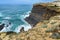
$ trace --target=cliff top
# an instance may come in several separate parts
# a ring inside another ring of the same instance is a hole
[[[58,6],[52,3],[39,3],[32,5],[35,6],[43,6],[48,8],[52,10],[57,10],[55,11],[60,12],[60,6]]]

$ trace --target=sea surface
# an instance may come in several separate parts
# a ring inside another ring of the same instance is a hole
[[[32,8],[32,5],[0,5],[0,25],[4,23],[5,25],[5,26],[0,32],[4,32],[13,31],[18,33],[19,32],[20,32],[21,27],[24,27],[25,32],[26,31],[30,29],[31,29],[31,28],[30,24],[25,21],[24,19],[29,16]],[[9,23],[10,23],[10,24],[9,25]]]

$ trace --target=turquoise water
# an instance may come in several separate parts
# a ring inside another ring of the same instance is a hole
[[[24,27],[25,32],[26,31],[32,27],[23,19],[27,17],[28,17],[30,12],[32,8],[32,5],[0,5],[0,21],[1,25],[3,22],[5,24],[5,27],[1,30],[1,32],[5,32],[9,31],[20,32],[18,31],[22,28],[20,27]],[[6,26],[7,25],[9,24],[10,21],[11,23],[12,24],[7,27]],[[28,28],[28,26],[29,26],[29,27]]]

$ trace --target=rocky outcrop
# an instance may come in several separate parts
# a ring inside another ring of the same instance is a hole
[[[31,26],[35,26],[38,22],[45,20],[48,20],[49,18],[58,14],[60,14],[60,12],[58,12],[54,9],[49,7],[45,4],[44,5],[42,4],[38,4],[34,5],[30,14],[30,16],[25,19]]]
[[[1,24],[0,27],[0,31],[4,28],[5,24]]]
[[[24,32],[24,28],[23,26],[20,30],[20,32]]]
[[[10,24],[11,26],[11,22],[10,22],[6,25],[5,23],[1,23],[0,26],[0,31],[5,27],[9,27]]]

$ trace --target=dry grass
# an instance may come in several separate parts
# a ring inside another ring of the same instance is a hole
[[[49,18],[51,19],[47,22],[46,20],[42,22],[40,22],[34,27],[26,32],[22,32],[17,34],[15,33],[11,33],[10,35],[10,32],[7,36],[7,33],[0,33],[0,40],[60,40],[60,39],[58,39],[54,38],[54,39],[51,37],[54,32],[50,32],[53,31],[55,27],[57,28],[59,24],[60,26],[60,19],[59,18],[55,19]],[[57,17],[52,17],[54,18],[58,17],[56,16]],[[60,30],[58,30],[59,31],[60,33]],[[53,20],[53,21],[52,22],[52,20]],[[49,32],[46,32],[47,31]]]

